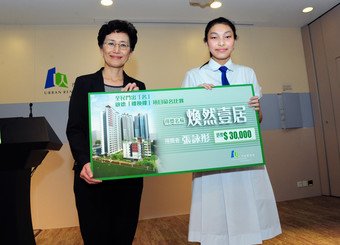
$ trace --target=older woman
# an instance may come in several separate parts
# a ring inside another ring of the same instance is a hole
[[[74,190],[81,232],[85,244],[132,244],[136,229],[138,220],[140,203],[143,186],[143,178],[103,181],[94,179],[90,166],[89,124],[88,123],[88,93],[92,92],[145,90],[145,84],[128,76],[124,71],[124,65],[129,59],[134,50],[137,40],[137,31],[133,25],[127,21],[117,20],[112,20],[100,28],[97,39],[101,54],[105,65],[98,71],[92,74],[81,76],[76,79],[69,106],[69,117],[67,127],[67,135],[73,156],[75,160],[74,167]]]

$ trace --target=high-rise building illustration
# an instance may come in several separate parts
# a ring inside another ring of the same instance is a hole
[[[118,152],[122,152],[124,158],[138,160],[143,158],[152,156],[152,144],[150,140],[148,114],[139,114],[134,116],[130,114],[126,113],[121,114],[110,106],[106,105],[100,116],[101,134],[99,138],[101,145],[93,148],[94,155],[110,155]],[[93,140],[95,137],[95,132],[93,132]]]
[[[140,138],[141,137],[140,126],[139,116],[134,116],[134,135],[136,138]]]
[[[125,113],[121,116],[121,120],[122,136],[122,140],[129,141],[133,140],[134,136],[134,131],[133,116]]]
[[[150,139],[149,128],[148,115],[146,114],[139,114],[134,117],[134,129],[135,137],[137,138],[141,138],[145,140],[149,140]]]
[[[105,155],[106,154],[112,154],[122,150],[122,142],[120,116],[118,112],[114,110],[109,106],[109,105],[105,107],[105,111],[102,111],[101,116],[101,134],[102,138],[101,142],[102,146],[101,150],[102,150],[101,154]]]

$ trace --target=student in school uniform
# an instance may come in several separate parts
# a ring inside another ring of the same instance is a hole
[[[192,201],[190,210],[189,241],[199,242],[203,245],[240,245],[261,244],[263,240],[271,239],[282,232],[272,187],[265,166],[209,172],[195,173],[193,177]],[[210,60],[200,67],[192,69],[187,72],[182,86],[187,87],[201,86],[207,89],[213,89],[214,86],[242,84],[253,84],[255,95],[249,99],[249,105],[258,111],[260,122],[262,118],[259,100],[262,96],[261,89],[253,69],[233,63],[231,57],[237,37],[235,25],[228,19],[220,17],[209,22],[205,29],[204,41],[210,53]]]

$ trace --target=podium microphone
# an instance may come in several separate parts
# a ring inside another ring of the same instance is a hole
[[[29,103],[30,111],[29,116],[30,118],[33,117],[32,111],[33,103]]]
[[[32,111],[33,103],[29,103],[29,107],[30,113],[29,114],[29,118],[32,118],[33,116]],[[36,166],[32,168],[31,171],[31,177],[32,177],[37,167],[38,166]]]

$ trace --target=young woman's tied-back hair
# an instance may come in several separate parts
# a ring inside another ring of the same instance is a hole
[[[210,21],[207,25],[205,29],[204,42],[207,42],[208,38],[208,34],[210,30],[214,25],[219,24],[224,24],[229,26],[232,30],[234,35],[234,39],[237,40],[236,28],[234,24],[229,20],[223,17],[219,17],[219,18],[214,19]]]
[[[127,34],[129,38],[130,46],[131,51],[133,51],[137,42],[138,38],[137,37],[137,31],[133,25],[133,24],[127,21],[121,20],[112,20],[105,24],[99,29],[98,36],[97,38],[99,47],[102,48],[104,41],[106,36],[114,32],[117,33],[125,33]]]

